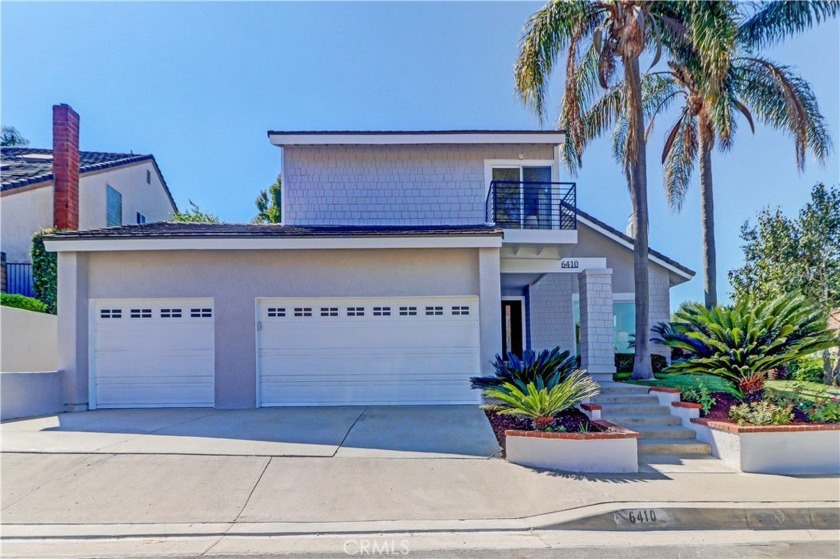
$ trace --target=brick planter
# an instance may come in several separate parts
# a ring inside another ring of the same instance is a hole
[[[605,420],[596,420],[591,422],[602,431],[587,433],[553,433],[549,432],[509,430],[505,431],[506,443],[506,455],[509,462],[525,466],[582,473],[638,473],[637,433],[617,426]]]
[[[691,422],[700,439],[711,444],[714,455],[733,467],[744,472],[780,474],[840,474],[840,424],[802,424],[767,426],[742,426],[732,422],[692,418]]]

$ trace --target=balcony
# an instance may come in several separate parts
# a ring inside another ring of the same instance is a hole
[[[492,181],[486,201],[486,221],[505,229],[505,241],[521,243],[573,243],[577,241],[576,197],[576,183],[566,182]]]

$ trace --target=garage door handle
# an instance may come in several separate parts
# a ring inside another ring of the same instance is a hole
[[[257,329],[259,332],[262,328],[262,323],[263,322],[259,321],[257,323]]]

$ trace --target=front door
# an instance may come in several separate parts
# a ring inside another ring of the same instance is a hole
[[[502,355],[506,358],[509,352],[521,358],[523,350],[523,306],[521,300],[503,300],[501,309],[502,317],[502,338],[503,350]]]

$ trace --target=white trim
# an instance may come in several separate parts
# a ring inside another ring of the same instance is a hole
[[[286,196],[287,186],[285,182],[286,176],[285,172],[286,166],[286,154],[285,149],[281,148],[281,168],[280,172],[281,182],[281,223],[286,225]]]
[[[521,318],[522,322],[521,326],[522,336],[522,343],[523,353],[527,348],[527,337],[526,333],[528,320],[527,322],[526,313],[528,310],[526,304],[526,300],[524,296],[502,296],[500,301],[520,301],[521,303],[522,314]]]
[[[564,134],[557,131],[534,131],[532,132],[506,133],[494,132],[467,132],[463,133],[451,132],[436,133],[422,132],[388,133],[369,132],[365,133],[359,132],[311,134],[295,133],[269,133],[270,142],[277,146],[302,145],[392,145],[397,144],[408,145],[449,144],[539,144],[558,145],[562,143]]]
[[[577,230],[569,229],[504,229],[503,243],[507,245],[529,244],[544,245],[575,244],[578,242],[578,234]]]
[[[501,260],[501,273],[578,273],[585,269],[593,268],[598,269],[602,269],[606,268],[606,258],[573,258],[551,259],[515,258],[503,258]],[[581,266],[577,268],[572,268],[564,267],[564,261],[577,261]]]
[[[630,250],[634,250],[633,243],[623,238],[616,235],[612,232],[594,223],[578,213],[577,218],[579,223],[581,222],[592,229],[615,241]],[[649,253],[649,260],[688,280],[692,279],[694,276],[689,274],[658,257]]]
[[[388,237],[384,236],[356,237],[274,237],[252,238],[242,237],[220,238],[129,238],[45,240],[46,250],[52,252],[148,251],[161,250],[234,250],[287,249],[291,250],[332,249],[405,249],[428,248],[500,248],[502,244],[502,237],[498,235],[482,235],[400,236]]]

